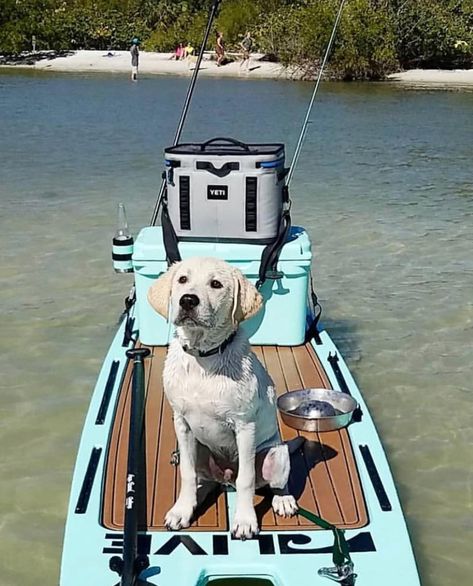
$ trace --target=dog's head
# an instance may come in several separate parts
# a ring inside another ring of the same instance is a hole
[[[214,258],[204,258],[196,257],[173,264],[150,288],[148,294],[148,300],[156,311],[175,325],[184,327],[217,328],[234,326],[240,322],[250,318],[258,312],[262,305],[262,297],[253,284],[246,279],[241,272],[224,261]]]

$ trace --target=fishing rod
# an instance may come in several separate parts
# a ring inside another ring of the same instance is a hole
[[[180,139],[192,98],[200,67],[203,56],[208,40],[215,15],[222,0],[213,0],[206,28],[198,57],[189,86],[187,92],[183,107],[179,121],[174,138],[173,146],[177,145]],[[153,227],[155,225],[158,217],[160,207],[166,190],[166,179],[163,178],[157,200],[153,212],[150,223]]]
[[[311,112],[317,93],[325,66],[329,56],[338,25],[343,9],[346,0],[341,0],[341,2],[318,76],[305,117],[292,161],[289,168],[285,186],[284,206],[280,221],[277,237],[272,244],[267,246],[263,252],[261,260],[259,275],[256,286],[259,290],[267,278],[276,278],[279,274],[277,270],[277,265],[282,248],[286,241],[291,228],[291,220],[290,215],[291,201],[289,195],[289,186],[298,161],[309,122]],[[313,336],[317,339],[318,335],[317,324],[321,315],[321,307],[313,290],[311,292],[314,311],[318,306],[319,310],[307,332],[310,340]]]
[[[341,0],[329,41],[324,56],[311,97],[293,157],[289,169],[286,181],[286,188],[287,192],[299,159],[303,144],[307,131],[314,102],[316,98],[324,70],[330,54],[335,36],[346,0]],[[314,315],[311,323],[306,332],[305,341],[307,342],[314,338],[316,343],[320,343],[320,339],[318,331],[318,324],[322,313],[322,309],[311,282],[311,290],[310,295],[312,306],[312,311]],[[273,264],[278,261],[279,254],[277,250],[273,254],[271,261]],[[285,214],[289,217],[290,203],[289,195],[287,198],[287,208]]]
[[[296,147],[290,167],[286,182],[288,187],[291,181],[300,155],[310,119],[312,109],[319,87],[324,69],[328,59],[333,43],[338,26],[346,0],[341,0],[339,8],[333,28],[325,53],[323,60],[309,104]]]

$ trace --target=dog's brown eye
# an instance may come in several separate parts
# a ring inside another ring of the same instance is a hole
[[[223,286],[221,282],[217,280],[213,279],[210,284],[211,288],[218,289],[222,288]]]
[[[178,283],[183,284],[187,283],[188,280],[186,276],[181,276],[180,278],[179,276]]]

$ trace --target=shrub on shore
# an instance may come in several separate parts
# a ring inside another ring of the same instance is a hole
[[[397,52],[401,66],[407,69],[415,67],[428,68],[467,68],[473,66],[473,0],[394,0],[390,3],[393,5],[396,43]]]
[[[398,62],[396,55],[393,25],[388,11],[376,10],[372,0],[350,0],[346,5],[342,16],[330,59],[329,76],[338,79],[381,79],[388,73],[396,69]],[[268,18],[262,19],[255,33],[259,45],[267,52],[276,54],[282,62],[288,65],[297,65],[305,77],[313,77],[316,72],[327,47],[339,6],[339,0],[325,0],[321,2],[312,1],[285,7],[271,13]]]

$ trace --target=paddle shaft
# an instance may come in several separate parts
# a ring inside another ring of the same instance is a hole
[[[139,466],[142,443],[145,391],[144,368],[144,360],[151,352],[146,347],[127,351],[127,357],[134,361],[130,414],[129,437],[127,467],[123,547],[123,563],[120,586],[134,586],[137,578],[137,566],[138,500],[140,484],[144,483],[145,479],[139,476]]]
[[[183,107],[174,138],[173,146],[177,145],[180,139],[192,98],[200,67],[203,56],[208,40],[215,15],[222,0],[213,0],[207,24],[197,61],[193,73],[187,92]],[[158,218],[160,206],[166,190],[166,180],[163,176],[159,193],[155,205],[151,219],[150,224],[153,227],[156,223]]]

